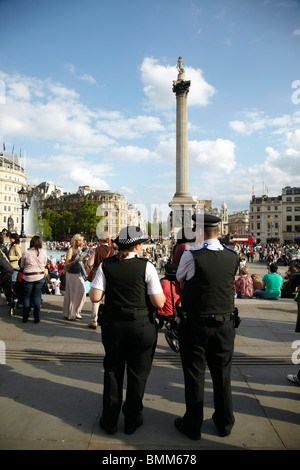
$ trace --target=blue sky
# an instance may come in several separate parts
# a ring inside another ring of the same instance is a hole
[[[74,193],[80,185],[89,185],[93,189],[110,189],[126,195],[128,202],[149,208],[167,206],[175,192],[175,142],[176,98],[172,91],[172,82],[177,79],[177,58],[182,55],[187,80],[192,80],[188,96],[189,144],[189,186],[191,195],[203,199],[211,199],[213,207],[220,207],[224,199],[230,212],[248,209],[253,190],[258,197],[265,191],[271,196],[279,195],[283,186],[300,186],[300,0],[123,0],[0,0],[1,33],[0,40],[0,142],[5,142],[6,150],[21,154],[27,172],[28,184],[38,184],[43,181],[53,182]]]

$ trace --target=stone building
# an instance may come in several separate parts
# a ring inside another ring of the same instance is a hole
[[[231,213],[228,217],[228,229],[227,233],[234,234],[246,234],[251,233],[249,226],[249,213],[248,209],[243,211],[234,211],[232,215]]]
[[[98,228],[107,231],[113,239],[123,227],[134,222],[137,226],[140,219],[140,214],[136,207],[132,205],[128,206],[126,197],[116,192],[108,190],[93,190],[88,186],[79,186],[77,193],[68,193],[64,192],[58,187],[52,188],[52,191],[46,191],[47,183],[43,183],[37,187],[34,192],[37,208],[42,211],[48,208],[60,213],[67,211],[72,213],[75,221],[76,221],[79,210],[86,199],[94,201],[98,204],[97,215],[103,217]]]
[[[0,230],[9,228],[18,233],[21,233],[21,204],[18,192],[22,187],[26,187],[26,170],[20,165],[19,158],[13,154],[11,154],[4,152],[0,152]]]
[[[282,189],[282,236],[284,242],[294,242],[298,244],[300,243],[300,187],[292,187],[288,186]]]
[[[283,243],[282,224],[282,196],[270,197],[267,195],[262,195],[260,198],[253,195],[250,204],[250,230],[256,243]]]

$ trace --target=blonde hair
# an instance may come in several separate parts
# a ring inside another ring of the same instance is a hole
[[[84,240],[84,239],[83,235],[79,234],[75,234],[72,238],[71,243],[71,245],[72,249],[74,247],[76,242],[80,240]]]
[[[241,271],[241,275],[245,275],[248,274],[248,270],[247,267],[242,267],[240,273]]]

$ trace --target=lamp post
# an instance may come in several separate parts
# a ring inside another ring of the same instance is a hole
[[[28,194],[28,192],[23,186],[19,192],[18,190],[18,194],[20,199],[22,211],[21,231],[20,238],[26,238],[26,236],[24,230],[24,214],[25,210],[28,210],[30,206],[30,204],[26,202]]]

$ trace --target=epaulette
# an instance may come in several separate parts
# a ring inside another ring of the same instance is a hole
[[[208,247],[208,243],[203,243],[203,246],[200,248],[191,249],[193,248],[189,249],[191,250],[185,250],[187,251],[194,252],[202,250],[207,248]]]
[[[206,250],[204,249],[206,249],[208,245],[204,246],[201,246],[203,247],[195,249],[193,251],[192,247],[190,250],[186,250],[189,251],[192,253],[196,253],[196,251]]]
[[[149,262],[155,266],[154,262],[148,258],[146,257],[139,257],[137,256],[136,258],[145,262]]]
[[[230,251],[234,252],[236,254],[238,253],[233,249],[223,244],[222,245],[223,247]]]

